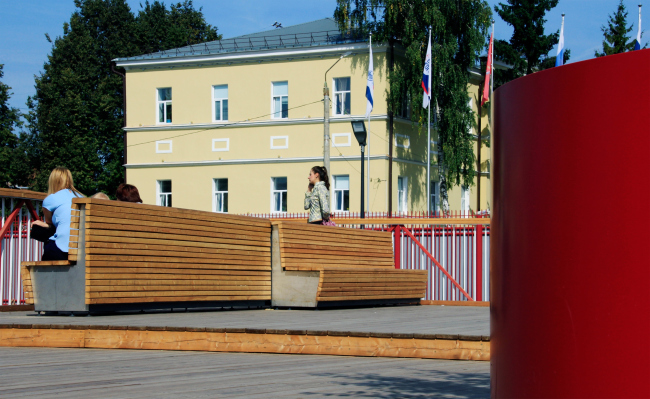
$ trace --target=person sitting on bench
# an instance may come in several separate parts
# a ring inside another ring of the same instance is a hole
[[[128,184],[123,183],[118,186],[116,193],[116,197],[118,201],[137,203],[142,203],[138,190],[135,186]]]
[[[48,195],[44,200],[42,205],[44,217],[44,221],[34,221],[33,224],[46,228],[54,228],[56,232],[54,234],[44,246],[43,261],[68,260],[68,251],[70,231],[72,199],[76,197],[84,197],[84,195],[75,188],[70,170],[62,167],[57,167],[50,173],[48,184]]]

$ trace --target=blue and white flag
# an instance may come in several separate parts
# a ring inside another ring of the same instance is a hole
[[[559,41],[557,51],[555,66],[562,66],[563,64],[563,59],[565,50],[564,41],[564,33],[563,35],[564,27],[564,15],[563,13],[562,19],[562,23],[560,33]]]
[[[637,50],[641,50],[641,6],[639,3],[639,29],[636,34],[636,42],[634,42],[634,49]]]
[[[369,66],[368,71],[366,92],[367,104],[366,114],[365,117],[368,118],[373,108],[373,99],[374,85],[373,66],[372,43],[372,39],[370,36],[369,55]]]
[[[427,108],[429,105],[431,97],[431,29],[429,29],[429,38],[423,73],[422,82],[422,87],[424,91],[423,98],[423,108]]]

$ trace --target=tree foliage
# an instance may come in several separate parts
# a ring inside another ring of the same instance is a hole
[[[7,104],[11,96],[9,85],[0,82],[0,187],[5,188],[25,185],[28,180],[30,173],[29,165],[26,147],[28,136],[24,134],[19,134],[14,130],[22,125],[21,116],[19,109],[11,107]],[[0,63],[0,79],[4,76],[3,69],[4,65]]]
[[[603,33],[604,39],[602,43],[604,49],[600,52],[595,50],[595,57],[599,57],[626,52],[634,49],[634,40],[630,41],[630,36],[627,34],[632,30],[632,26],[627,26],[627,19],[628,13],[622,0],[620,0],[616,11],[613,15],[609,15],[607,26],[602,26],[601,30]]]
[[[413,121],[419,124],[421,133],[426,132],[427,124],[427,111],[419,106],[422,97],[421,80],[428,39],[428,30],[431,25],[432,46],[431,85],[432,105],[434,112],[439,149],[442,153],[440,168],[441,194],[445,197],[447,185],[472,185],[475,172],[474,140],[469,132],[474,120],[474,115],[468,104],[469,68],[475,65],[480,51],[484,48],[491,16],[490,9],[486,1],[417,0],[338,0],[334,15],[342,31],[352,28],[360,29],[363,34],[372,32],[374,41],[397,43],[403,50],[403,57],[396,57],[394,69],[388,74],[389,88],[388,94],[389,108],[394,111],[401,107],[404,98],[419,99],[413,101],[411,116]]]
[[[513,66],[511,70],[495,70],[495,86],[498,86],[516,78],[555,66],[555,56],[547,55],[559,41],[559,30],[549,35],[544,35],[544,26],[547,21],[545,17],[546,13],[556,6],[559,0],[507,0],[507,3],[500,3],[494,7],[497,14],[507,23],[513,27],[513,33],[509,41],[501,40],[495,40],[495,59]],[[566,49],[564,55],[564,63],[570,59],[570,50]]]
[[[205,23],[200,9],[195,11],[191,0],[172,5],[169,9],[161,2],[146,3],[137,16],[133,14],[125,0],[75,0],[76,9],[68,23],[64,23],[63,36],[56,38],[43,71],[35,80],[36,95],[28,100],[31,110],[27,119],[32,141],[37,148],[38,157],[34,159],[34,168],[38,171],[33,182],[35,190],[46,190],[49,173],[55,166],[65,166],[71,170],[77,187],[83,192],[91,194],[98,191],[112,193],[123,180],[123,89],[122,78],[111,70],[112,60],[219,38],[217,29]]]

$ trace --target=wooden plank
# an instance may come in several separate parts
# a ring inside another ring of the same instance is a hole
[[[279,230],[280,238],[300,240],[312,242],[324,242],[324,239],[331,240],[336,240],[342,238],[357,242],[392,242],[392,233],[386,232],[377,232],[382,234],[380,235],[371,235],[357,234],[363,230],[338,228],[335,230],[330,232],[326,232],[314,230],[304,230],[296,229],[280,228]]]
[[[271,298],[270,294],[265,295],[208,295],[186,296],[164,297],[165,296],[155,297],[138,297],[136,302],[133,298],[94,298],[86,299],[86,304],[97,304],[120,303],[140,303],[163,302],[205,301],[234,301],[257,300],[270,300]]]
[[[230,226],[226,224],[198,224],[200,223],[193,224],[176,222],[156,221],[146,221],[146,223],[141,220],[121,218],[111,217],[103,217],[87,215],[86,220],[86,228],[92,228],[92,223],[109,224],[116,224],[120,226],[128,225],[135,226],[143,226],[165,228],[172,228],[177,231],[182,230],[191,230],[205,232],[213,232],[217,228],[231,229],[231,231],[249,231],[267,233],[270,235],[270,227],[269,229],[261,227],[249,226],[245,228],[235,230]],[[79,228],[78,223],[71,223],[72,228]],[[105,229],[106,227],[96,226]],[[144,231],[142,230],[136,230],[137,231]]]
[[[150,216],[176,220],[191,224],[192,221],[201,221],[211,223],[226,223],[235,226],[246,226],[271,227],[271,222],[267,219],[233,215],[211,212],[191,210],[187,210],[176,208],[156,206],[147,206],[140,203],[134,207],[124,203],[114,202],[110,204],[90,204],[86,206],[86,211],[91,212],[108,213],[109,216],[118,213],[132,216],[137,218]]]
[[[355,296],[351,296],[348,295],[344,296],[331,297],[327,296],[323,297],[321,296],[317,296],[317,301],[338,301],[361,300],[389,299],[417,299],[421,297],[421,295],[410,296],[406,295],[377,295]]]
[[[106,241],[111,239],[120,238],[125,240],[130,239],[151,239],[172,240],[198,242],[212,242],[216,243],[225,242],[232,242],[243,241],[259,243],[270,246],[269,234],[263,233],[241,234],[236,231],[225,231],[219,232],[215,231],[208,235],[190,235],[183,231],[169,229],[169,232],[163,233],[158,233],[151,231],[103,230],[94,228],[87,231],[85,237],[87,241],[98,240]],[[112,241],[116,243],[121,241]]]
[[[119,249],[119,251],[114,248],[96,248],[92,247],[86,249],[86,256],[99,255],[141,256],[152,258],[165,257],[174,257],[178,258],[181,255],[179,251],[168,251],[141,249]],[[220,263],[222,256],[229,255],[236,255],[253,257],[251,259],[260,258],[270,258],[270,253],[266,257],[261,253],[249,251],[238,251],[231,249],[224,249],[222,250],[214,250],[210,253],[196,252],[183,252],[181,257],[189,259],[210,259],[212,263]]]
[[[47,193],[38,192],[29,190],[22,190],[16,189],[0,188],[0,197],[7,197],[23,199],[39,200],[40,201],[44,200],[47,197]]]
[[[306,223],[287,222],[281,221],[283,222],[272,222],[273,225],[278,225],[280,230],[286,229],[287,230],[299,230],[307,233],[310,232],[319,232],[324,235],[329,233],[334,234],[343,234],[352,235],[356,237],[384,237],[392,234],[389,232],[360,229],[355,229],[308,224]]]
[[[71,266],[75,265],[75,262],[71,262],[70,260],[64,261],[66,260],[62,260],[60,261],[27,261],[21,262],[22,267],[23,266],[29,267],[40,266]]]
[[[270,269],[266,271],[236,270],[227,269],[221,270],[182,269],[154,271],[155,273],[148,269],[130,268],[110,269],[112,268],[94,268],[91,273],[87,274],[87,281],[91,281],[95,279],[117,279],[121,278],[128,279],[172,278],[179,279],[194,279],[198,278],[205,279],[220,279],[228,277],[237,278],[242,277],[246,277],[250,279],[254,277],[263,278],[270,278],[271,274]]]
[[[232,259],[224,260],[223,258],[221,262],[215,263],[205,259],[197,258],[190,259],[186,258],[178,258],[183,261],[177,262],[172,262],[173,258],[162,261],[146,261],[148,260],[135,261],[96,260],[97,256],[88,256],[93,259],[86,262],[86,266],[94,270],[97,267],[103,267],[124,268],[129,267],[156,268],[162,270],[178,268],[183,269],[199,268],[208,269],[214,268],[215,269],[220,268],[225,265],[242,266],[251,266],[268,268],[272,265],[267,260],[263,261],[259,261]]]
[[[329,266],[335,267],[340,266],[362,268],[360,267],[394,268],[393,264],[391,262],[384,260],[368,259],[364,260],[362,259],[356,260],[355,258],[351,257],[344,259],[329,259],[307,258],[299,258],[283,257],[282,266]]]
[[[167,225],[158,227],[152,226],[147,226],[139,224],[129,225],[123,225],[111,223],[98,223],[86,221],[86,228],[101,235],[110,235],[109,231],[117,231],[146,233],[171,234],[200,237],[210,237],[219,238],[229,234],[239,238],[245,238],[249,236],[253,236],[262,238],[271,236],[267,231],[231,229],[217,228],[218,227],[198,230],[194,228],[188,229],[182,229],[177,226],[171,226]]]
[[[222,278],[230,276],[224,276],[220,278],[209,279],[197,278],[195,275],[193,279],[168,279],[171,277],[162,275],[163,279],[158,279],[159,275],[155,275],[154,279],[148,278],[126,279],[89,279],[86,284],[93,287],[112,286],[120,287],[139,286],[168,286],[172,287],[189,286],[215,286],[238,285],[263,286],[271,286],[270,278],[260,279],[249,279],[238,277],[236,279],[230,278]]]
[[[185,252],[189,252],[195,255],[200,254],[222,254],[225,249],[238,252],[236,253],[263,256],[270,256],[270,247],[255,246],[247,245],[238,245],[205,243],[201,246],[179,245],[183,242],[175,242],[176,246],[172,242],[160,244],[146,243],[134,243],[126,242],[122,243],[102,242],[95,241],[86,243],[87,253],[92,253],[93,248],[100,248],[115,249],[120,251],[131,249],[142,250],[176,252],[182,253],[182,256],[190,256]]]
[[[285,270],[290,271],[323,271],[323,270],[331,267],[332,268],[336,268],[336,266],[287,266],[286,265]],[[374,271],[379,272],[385,270],[385,268],[366,267],[370,271]],[[340,268],[348,268],[350,267],[340,266]]]
[[[270,284],[266,285],[245,285],[236,284],[232,285],[203,285],[199,286],[189,285],[178,285],[174,286],[166,285],[154,285],[122,286],[118,285],[112,286],[92,286],[86,287],[86,293],[94,294],[105,293],[115,293],[115,295],[106,295],[103,297],[121,297],[123,293],[160,292],[165,292],[175,294],[182,292],[208,292],[214,294],[224,292],[238,292],[242,291],[259,292],[271,292]]]
[[[171,270],[177,273],[181,270],[189,272],[190,269],[205,270],[212,270],[255,271],[267,271],[271,270],[271,266],[261,265],[242,265],[220,264],[215,265],[197,264],[183,264],[179,265],[171,264],[169,266],[159,267],[154,266],[146,267],[141,267],[138,265],[137,269],[141,270],[145,270],[149,273],[164,273],[165,270]],[[87,269],[87,273],[105,273],[111,270],[116,273],[127,272],[128,269],[132,269],[131,265],[128,264],[110,267],[90,267]]]
[[[392,244],[389,242],[383,245],[375,245],[369,246],[368,243],[338,242],[327,241],[320,245],[316,243],[307,243],[295,241],[288,241],[280,239],[280,245],[282,249],[308,249],[314,252],[327,251],[338,251],[343,250],[357,252],[364,250],[372,250],[378,253],[393,253]]]
[[[329,291],[369,289],[370,290],[376,289],[378,290],[390,288],[421,289],[426,289],[426,282],[414,281],[407,282],[401,281],[384,281],[386,282],[354,283],[348,283],[344,284],[338,283],[330,283],[324,282],[319,285],[319,290],[325,292]]]
[[[280,252],[283,258],[291,258],[310,259],[315,258],[332,260],[332,261],[349,259],[368,260],[383,262],[393,262],[393,258],[392,254],[383,253],[361,252],[320,252],[305,250],[288,250]]]

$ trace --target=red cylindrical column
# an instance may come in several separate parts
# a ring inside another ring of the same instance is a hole
[[[491,232],[491,390],[494,398],[558,397],[573,398],[618,397],[650,397],[650,142],[650,50],[641,50],[572,64],[536,73],[506,84],[495,92],[493,182],[494,205]]]

